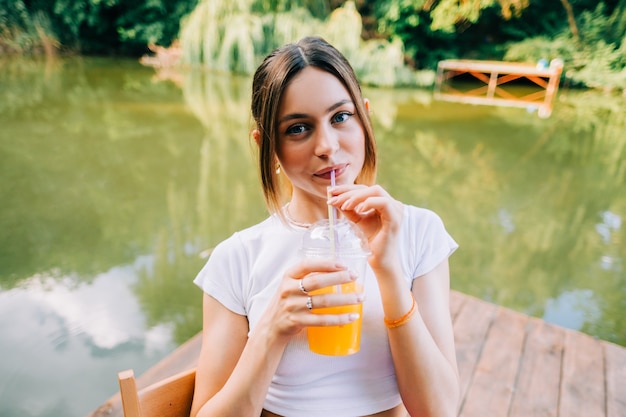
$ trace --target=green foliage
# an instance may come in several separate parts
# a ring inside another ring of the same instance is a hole
[[[325,0],[252,0],[251,12],[258,14],[289,13],[287,12],[302,10],[306,10],[314,17],[318,19],[323,19],[327,17],[331,11],[329,3]]]
[[[626,59],[624,40],[626,29],[626,0],[593,1],[589,0],[568,0],[574,18],[573,22],[568,19],[567,10],[561,1],[549,2],[522,0],[474,0],[470,1],[442,0],[436,2],[419,0],[380,0],[375,2],[374,13],[378,22],[379,31],[393,37],[397,36],[403,41],[408,57],[416,68],[434,68],[441,59],[452,58],[510,60],[534,62],[542,58],[561,58],[565,63],[566,75],[573,85],[577,85],[608,89],[624,89],[624,67]],[[576,32],[581,43],[572,35]]]
[[[610,16],[608,20],[608,28],[606,34],[608,42],[621,42],[623,46],[624,42],[623,37],[626,36],[626,0],[620,0],[619,4],[615,8]]]
[[[363,82],[371,85],[388,86],[403,84],[417,85],[418,79],[404,64],[404,52],[402,42],[398,39],[390,41],[380,39],[365,41],[361,38],[363,27],[361,16],[352,1],[346,2],[343,7],[335,9],[326,20],[317,19],[308,9],[284,3],[263,5],[264,13],[253,13],[261,8],[258,4],[253,5],[251,0],[242,0],[238,2],[203,0],[183,23],[180,37],[184,63],[193,66],[202,66],[215,70],[251,74],[263,57],[276,47],[285,43],[296,41],[304,36],[317,34],[321,35],[343,52],[350,61]],[[275,6],[274,10],[266,9]]]
[[[255,45],[261,42],[263,34],[263,24],[260,17],[249,13],[251,2],[247,0],[241,0],[237,2],[215,1],[202,1],[182,24],[180,38],[183,51],[183,59],[187,64],[196,65],[203,63],[215,70],[247,73],[253,70],[256,63],[255,50]]]
[[[0,0],[0,53],[18,53],[23,54],[40,52],[51,46],[58,45],[50,19],[46,13],[39,11],[33,14],[29,13],[26,4],[21,0]]]
[[[20,26],[23,27],[27,26],[30,20],[30,17],[23,1],[21,0],[0,0],[0,27]]]
[[[451,58],[484,59],[515,59],[534,62],[539,58],[558,54],[565,62],[567,75],[573,84],[606,88],[623,88],[625,60],[626,0],[568,0],[545,2],[534,0],[375,0],[347,2],[337,9],[337,0],[118,0],[0,0],[0,53],[37,54],[52,54],[57,50],[101,55],[120,54],[139,56],[147,52],[146,46],[151,43],[167,47],[180,36],[183,40],[185,60],[190,63],[202,63],[218,70],[249,73],[263,55],[281,44],[312,34],[321,34],[333,42],[357,64],[356,70],[366,82],[381,85],[416,84],[416,74],[406,68],[434,70],[440,60]],[[335,28],[331,25],[331,12],[343,14]],[[383,66],[384,61],[390,63],[391,68]]]
[[[513,61],[536,62],[540,59],[548,59],[559,58],[564,60],[565,76],[573,85],[577,85],[608,90],[615,89],[626,90],[626,36],[617,43],[606,43],[607,34],[611,33],[615,21],[619,20],[614,16],[606,16],[604,7],[601,3],[595,10],[583,12],[579,18],[580,42],[573,40],[568,30],[564,30],[553,38],[541,37],[536,37],[512,44],[508,47],[504,59]],[[622,20],[626,14],[621,10]]]
[[[51,39],[58,42],[66,49],[77,50],[85,54],[104,54],[117,53],[137,55],[145,52],[147,43],[156,43],[168,46],[178,35],[181,18],[190,12],[196,4],[198,0],[144,0],[133,2],[121,0],[58,0],[50,1],[38,0],[25,2],[21,0],[0,0],[0,48],[10,51],[25,53],[36,52],[36,48],[28,44],[38,45]],[[45,37],[41,37],[41,27],[45,27]],[[46,23],[37,29],[37,21]]]
[[[432,6],[433,2],[402,0],[381,1],[376,2],[375,13],[379,31],[390,36],[398,36],[405,44],[407,56],[416,68],[436,68],[437,62],[443,59],[460,57],[498,59],[498,44],[502,38],[508,38],[503,29],[508,26],[502,23],[518,17],[527,6],[528,1],[480,0],[459,3],[455,0],[445,0],[437,2]]]
[[[455,32],[458,24],[463,22],[475,24],[481,16],[482,10],[494,6],[497,0],[480,0],[459,2],[458,0],[440,0],[430,13],[432,19],[431,28],[434,31],[441,30],[445,32]]]

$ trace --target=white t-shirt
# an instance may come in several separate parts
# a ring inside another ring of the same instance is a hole
[[[390,409],[401,403],[388,341],[379,289],[374,275],[368,265],[365,281],[365,297],[360,352],[347,356],[324,356],[309,352],[306,331],[299,332],[288,344],[268,390],[264,406],[269,411],[287,417],[353,417],[367,415]],[[304,228],[286,226],[274,215],[262,222],[237,233],[216,246],[206,264],[193,282],[234,313],[247,316],[251,330],[255,327],[276,291],[286,269],[294,264],[300,257],[299,251]],[[429,272],[450,255],[458,246],[446,230],[439,216],[430,210],[405,205],[399,248],[405,282],[410,289],[413,279]]]

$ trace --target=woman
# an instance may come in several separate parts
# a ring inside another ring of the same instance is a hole
[[[457,247],[437,215],[430,211],[402,204],[375,183],[376,161],[374,137],[368,113],[370,104],[363,98],[351,66],[337,50],[320,38],[309,37],[274,50],[259,67],[253,79],[252,114],[257,125],[252,134],[259,147],[259,163],[264,194],[271,216],[263,222],[235,234],[218,245],[194,282],[203,289],[203,342],[197,370],[192,416],[295,416],[353,417],[358,416],[456,416],[459,388],[452,327],[449,311],[449,282],[448,257]],[[360,303],[365,297],[361,350],[351,356],[331,357],[312,354],[307,346],[305,327],[347,324],[359,318],[355,314],[312,315],[308,292],[353,280],[352,273],[333,261],[302,260],[297,250],[308,225],[327,216],[329,204],[360,227],[366,235],[371,253],[368,273],[373,274],[378,285],[366,285],[365,294],[311,295],[311,302],[316,308]],[[332,170],[336,176],[336,187],[330,187]]]

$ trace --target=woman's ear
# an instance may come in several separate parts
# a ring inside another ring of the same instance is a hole
[[[253,138],[259,147],[261,144],[261,138],[260,133],[258,129],[254,129],[251,133]]]
[[[369,99],[365,98],[364,99],[364,104],[367,111],[370,112],[370,103]]]

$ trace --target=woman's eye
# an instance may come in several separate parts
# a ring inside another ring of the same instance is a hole
[[[353,113],[345,112],[339,112],[341,113],[337,113],[333,118],[333,123],[341,123],[347,121],[352,114]]]
[[[292,125],[294,126],[290,126],[286,131],[286,134],[291,135],[295,135],[300,134],[306,131],[306,127],[303,125]]]

